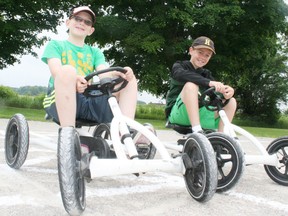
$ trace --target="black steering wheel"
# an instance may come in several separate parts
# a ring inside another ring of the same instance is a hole
[[[110,78],[112,77],[106,77],[94,83],[91,83],[85,90],[83,94],[88,97],[98,97],[103,95],[106,94],[110,95],[111,94],[119,91],[126,87],[127,83],[129,82],[121,77]],[[97,76],[101,74],[110,72],[114,71],[118,71],[124,73],[128,72],[124,68],[120,67],[112,67],[105,69],[93,72],[93,73],[88,74],[85,78],[88,82],[90,80],[95,76]],[[114,87],[117,85],[120,84],[117,88]]]
[[[218,94],[216,94],[215,87],[212,87],[204,91],[201,95],[199,99],[200,104],[204,105],[208,110],[213,111],[220,111],[223,107],[227,105],[229,101],[229,99],[224,99]]]

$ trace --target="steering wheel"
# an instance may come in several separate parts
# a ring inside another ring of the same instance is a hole
[[[204,91],[201,95],[199,99],[199,102],[205,106],[208,110],[213,111],[221,110],[223,107],[227,105],[230,99],[225,99],[221,98],[219,94],[216,94],[215,87],[212,87]]]
[[[91,83],[85,90],[83,94],[88,97],[97,97],[101,96],[105,94],[111,94],[119,91],[126,87],[127,83],[129,82],[121,77],[111,78],[113,77],[106,77],[94,83]],[[120,67],[112,67],[105,69],[93,72],[93,73],[88,74],[85,78],[88,82],[90,80],[95,76],[97,76],[101,74],[110,72],[114,71],[118,71],[124,73],[128,72],[124,68]],[[117,85],[119,84],[121,85],[116,88],[114,87]]]

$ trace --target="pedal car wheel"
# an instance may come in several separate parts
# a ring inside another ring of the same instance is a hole
[[[6,129],[5,140],[5,155],[6,163],[12,168],[19,169],[24,163],[26,159],[28,153],[29,143],[29,129],[28,124],[25,118],[22,114],[15,114],[9,121]]]
[[[107,140],[111,140],[110,129],[110,125],[108,124],[103,123],[99,124],[94,130],[93,133],[93,137],[100,137]]]
[[[150,140],[144,137],[143,136],[144,140],[142,138],[142,143],[140,139],[137,139],[136,141],[136,134],[139,138],[139,136],[141,133],[140,132],[136,131],[133,132],[132,137],[136,146],[137,151],[140,159],[154,159],[156,153],[156,149],[154,145],[150,142]],[[152,125],[148,123],[144,123],[143,125],[153,132],[156,136],[156,131],[155,131],[153,126]]]
[[[89,148],[90,152],[94,152],[97,157],[100,158],[109,158],[110,156],[110,148],[108,144],[105,139],[96,136],[95,138],[94,136],[94,141],[93,145],[89,145]]]
[[[81,171],[81,155],[80,140],[78,134],[74,128],[70,127],[61,128],[59,132],[58,143],[58,174],[62,200],[65,210],[71,215],[80,215],[84,210],[86,205],[85,196],[85,183],[84,178]]]
[[[216,158],[218,169],[218,179],[217,192],[223,192],[229,190],[237,184],[241,177],[244,169],[244,155],[242,150],[238,142],[231,137],[227,135],[222,133],[215,132],[207,135],[208,140],[209,140],[216,154]]]
[[[267,152],[270,154],[276,154],[279,161],[279,165],[277,168],[276,166],[264,165],[265,170],[268,175],[272,180],[281,185],[288,186],[288,136],[284,137],[281,137],[273,141],[267,148]]]
[[[217,184],[217,166],[213,149],[208,139],[202,134],[195,133],[188,136],[183,148],[183,153],[187,155],[190,161],[191,167],[186,169],[184,176],[186,187],[191,196],[196,200],[201,202],[205,202],[211,199],[214,194],[216,190]]]
[[[101,123],[94,129],[93,133],[93,137],[103,139],[107,145],[106,144],[106,148],[108,145],[109,151],[107,155],[108,157],[115,158],[116,156],[115,151],[109,147],[112,146],[112,143],[110,131],[110,124],[106,123]],[[109,153],[109,157],[108,155]],[[107,150],[108,152],[108,149]]]

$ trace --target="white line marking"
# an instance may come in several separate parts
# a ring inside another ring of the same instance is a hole
[[[173,188],[184,188],[185,186],[183,177],[161,173],[155,173],[155,176],[145,176],[143,175],[139,177],[136,177],[131,174],[132,175],[121,175],[116,177],[112,177],[113,179],[117,180],[124,180],[129,179],[136,183],[132,186],[114,187],[113,187],[102,189],[93,188],[87,187],[86,193],[88,197],[103,197],[119,195],[123,194],[127,195],[128,194],[151,192],[159,190],[162,188],[170,187]],[[137,182],[138,180],[143,182],[144,181],[148,183],[147,185],[140,182]],[[89,184],[86,185],[89,186]]]
[[[30,159],[25,161],[24,165],[27,166],[28,164],[28,166],[32,165],[39,164],[50,161],[56,159],[56,157],[50,157],[46,156],[48,157],[41,156],[43,157],[38,157],[34,159]]]
[[[52,150],[56,152],[57,150],[57,142],[53,142],[50,140],[45,140],[37,138],[35,139],[31,138],[33,139],[30,139],[30,145],[31,143],[36,144],[48,149]]]
[[[48,157],[48,156],[46,157],[42,156],[44,157],[39,157],[34,159],[26,160],[24,163],[22,168],[21,169],[26,167],[24,166],[28,166],[35,165],[47,162],[55,159],[55,160],[57,159],[55,155],[55,157]],[[10,167],[6,164],[0,164],[0,168],[3,167]],[[11,168],[10,168],[12,170],[16,170]]]
[[[164,173],[156,173],[156,176],[147,176],[133,177],[133,175],[127,175],[115,176],[111,178],[117,180],[132,180],[135,184],[131,186],[115,187],[103,188],[99,189],[91,187],[87,183],[86,197],[109,197],[119,195],[126,195],[130,194],[152,192],[165,188],[169,187],[178,188],[185,188],[184,179],[180,176],[171,175]],[[252,195],[240,193],[233,191],[230,191],[223,193],[229,196],[248,201],[255,204],[264,206],[281,211],[288,212],[288,205],[278,202]],[[36,203],[34,198],[26,196],[18,195],[13,196],[4,196],[0,197],[0,205],[11,206],[21,205],[40,206],[40,205]],[[24,170],[40,172],[57,174],[57,169],[42,169],[27,167],[25,167]],[[152,183],[147,185],[137,181],[137,180]],[[0,168],[5,165],[0,164]],[[6,167],[5,171],[8,171],[7,165]],[[60,192],[58,195],[60,196]],[[17,173],[17,171],[14,172]]]
[[[3,206],[13,206],[20,205],[37,206],[44,206],[36,203],[34,198],[32,197],[24,196],[20,195],[16,195],[14,196],[4,196],[0,197],[0,205]]]
[[[270,206],[271,208],[283,211],[288,212],[288,205],[281,203],[277,201],[274,201],[259,197],[252,195],[240,193],[232,191],[225,192],[227,195],[241,199],[248,201],[250,201],[254,203],[266,206]]]
[[[4,130],[0,130],[0,135],[4,137],[5,137],[5,131]]]
[[[52,150],[48,150],[37,148],[29,148],[28,153],[28,154],[32,152],[38,152],[45,153],[43,152],[47,153],[51,153],[55,152],[56,154],[56,152]],[[4,152],[6,150],[4,148],[0,148],[0,152]]]
[[[57,168],[53,169],[42,168],[28,167],[22,167],[22,170],[25,171],[39,173],[44,173],[49,174],[47,173],[52,174],[58,174],[58,172]]]

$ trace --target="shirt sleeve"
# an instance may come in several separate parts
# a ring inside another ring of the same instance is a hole
[[[42,61],[47,64],[49,58],[56,58],[61,59],[61,47],[57,41],[53,40],[49,42],[45,48],[43,54],[41,58]]]
[[[94,48],[94,52],[95,56],[94,58],[95,60],[94,65],[95,63],[95,68],[96,68],[100,65],[104,65],[108,67],[109,67],[109,65],[106,61],[106,59],[102,51],[98,48]]]
[[[188,82],[192,82],[200,86],[209,86],[209,82],[213,79],[210,79],[208,71],[209,70],[199,71],[201,73],[196,72],[196,70],[192,70],[187,67],[186,67],[180,62],[175,62],[173,66],[171,72],[171,77],[176,80],[180,82],[184,82],[184,83]],[[202,75],[204,75],[205,73],[205,76]]]

